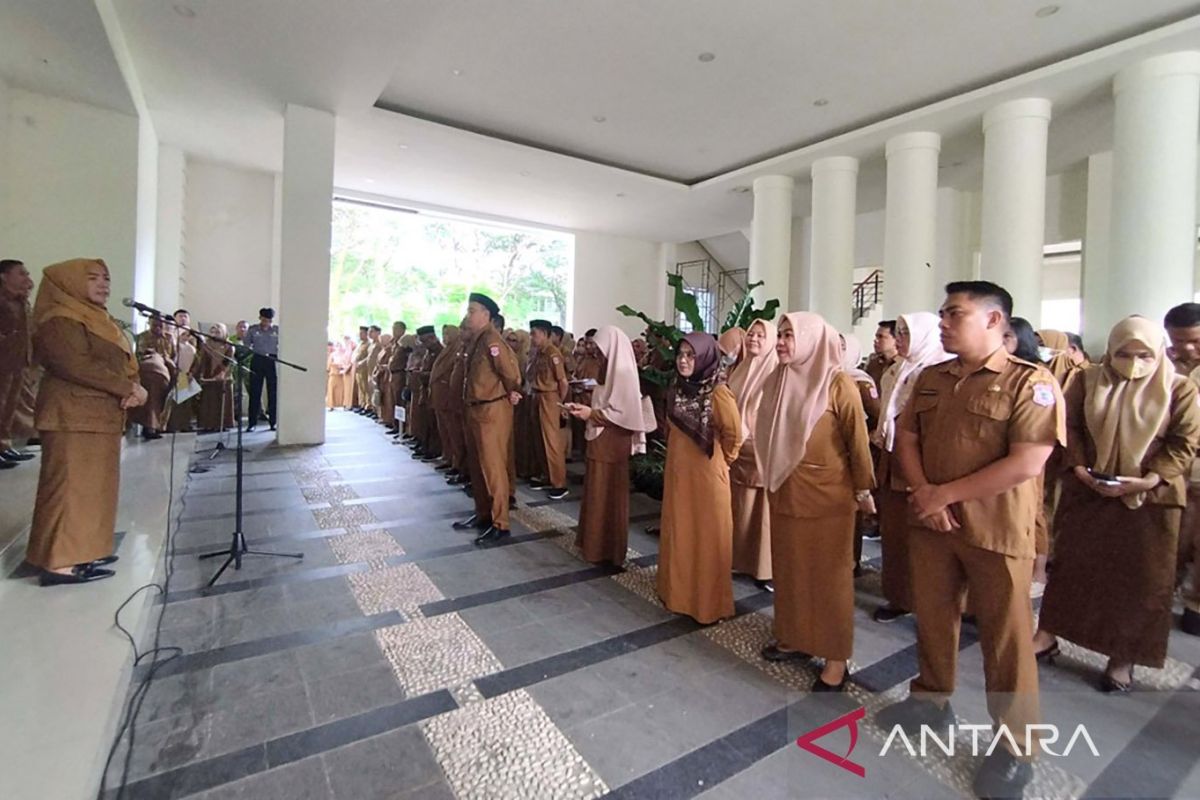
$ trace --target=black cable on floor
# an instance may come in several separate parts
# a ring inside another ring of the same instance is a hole
[[[143,591],[156,588],[165,601],[173,574],[175,551],[173,516],[176,444],[177,434],[173,432],[171,438],[167,512],[163,558],[164,578],[162,583],[149,583],[138,588],[123,601],[114,614],[114,626],[129,640],[134,656],[133,666],[139,666],[143,660],[150,658],[150,668],[127,701],[121,723],[114,737],[104,765],[98,796],[102,800],[106,794],[109,769],[122,739],[128,734],[128,747],[124,759],[120,782],[115,791],[117,800],[122,797],[128,782],[136,736],[136,721],[157,671],[160,667],[183,654],[182,647],[160,645],[162,626],[167,604],[163,601],[156,624],[152,646],[144,652],[139,652],[137,644],[129,630],[122,625],[120,619],[121,611]]]

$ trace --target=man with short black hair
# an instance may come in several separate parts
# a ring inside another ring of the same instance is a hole
[[[1191,302],[1178,305],[1170,309],[1165,316],[1164,323],[1171,345],[1167,353],[1180,373],[1188,376],[1200,363],[1200,303]]]
[[[881,386],[881,379],[883,374],[895,361],[898,355],[895,336],[897,323],[895,319],[879,321],[874,337],[872,354],[868,359],[867,364],[864,369],[873,379],[877,387]]]
[[[1186,633],[1200,637],[1200,458],[1193,465],[1187,491],[1187,505],[1183,511],[1177,553],[1177,584],[1182,585],[1184,606],[1180,627]],[[1171,308],[1165,316],[1164,323],[1171,345],[1167,352],[1179,373],[1187,376],[1200,385],[1200,316],[1200,303],[1188,302]],[[1191,582],[1189,587],[1187,580],[1187,568],[1190,561]]]
[[[366,367],[370,344],[369,331],[369,325],[360,325],[358,329],[359,343],[352,356],[352,367],[354,390],[354,401],[351,410],[362,415],[366,413],[369,402],[367,395]]]
[[[270,430],[277,430],[278,395],[275,359],[278,355],[279,343],[279,327],[273,323],[275,312],[273,308],[265,307],[260,309],[259,324],[249,329],[244,343],[252,353],[251,364],[249,414],[246,432],[253,431],[261,415],[262,392],[265,384],[267,399],[267,414]]]
[[[33,459],[34,455],[16,450],[13,441],[13,426],[25,381],[26,370],[32,366],[32,330],[29,297],[35,284],[23,262],[13,259],[0,260],[0,470],[13,469],[18,463]]]
[[[1035,525],[1042,498],[1038,479],[1055,444],[1065,444],[1065,411],[1061,390],[1046,368],[1009,356],[1002,342],[1013,307],[1008,291],[987,281],[949,283],[940,312],[942,347],[957,358],[922,370],[898,422],[895,452],[909,487],[911,518],[919,522],[909,526],[913,610],[918,620],[918,677],[912,681],[910,698],[877,713],[876,722],[887,731],[898,725],[914,737],[925,724],[938,733],[955,719],[948,700],[955,687],[963,591],[975,599],[989,711],[995,724],[1005,724],[1019,753],[1005,746],[995,748],[975,775],[974,790],[980,797],[1019,797],[1033,775],[1029,757],[1039,746],[1027,727],[1038,723],[1038,675],[1033,643],[1033,620],[1029,594],[1035,550]]]
[[[1078,366],[1086,366],[1089,362],[1089,358],[1085,349],[1083,341],[1079,334],[1070,332],[1066,332],[1069,346],[1068,349],[1068,355],[1073,365]]]

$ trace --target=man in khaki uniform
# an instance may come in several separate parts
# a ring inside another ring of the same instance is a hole
[[[25,375],[32,363],[32,353],[29,299],[34,283],[24,264],[19,260],[0,260],[0,470],[13,469],[18,463],[33,459],[34,455],[16,450],[13,441],[13,426],[25,382]]]
[[[381,342],[382,330],[379,325],[371,325],[368,330],[368,347],[365,367],[366,399],[367,415],[373,419],[378,419],[380,412],[380,407],[376,400],[376,393],[378,386],[375,380],[375,373],[384,349],[383,343]]]
[[[415,373],[418,389],[414,391],[413,403],[414,409],[419,409],[419,427],[417,431],[418,447],[413,455],[425,462],[434,462],[441,456],[441,441],[438,430],[435,412],[432,404],[431,381],[433,365],[443,348],[432,325],[427,325],[419,328],[417,332],[423,353]]]
[[[936,732],[955,722],[948,700],[955,687],[959,632],[964,589],[981,602],[974,603],[983,654],[989,712],[996,724],[1006,724],[1019,753],[1012,753],[1005,737],[977,772],[973,788],[980,797],[1018,797],[1032,776],[1031,759],[1038,745],[1025,734],[1039,719],[1037,666],[1032,642],[1033,622],[1029,593],[1035,549],[1036,516],[1042,500],[1037,479],[1056,443],[1065,443],[1065,408],[1057,383],[1045,368],[1008,356],[1002,341],[1013,308],[1010,294],[996,284],[974,281],[949,284],[940,313],[943,347],[958,358],[923,370],[899,422],[895,451],[912,493],[909,502],[913,610],[917,616],[920,675],[912,682],[910,698],[878,713],[876,722],[888,730],[898,725],[914,736],[924,724]]]
[[[370,344],[369,339],[369,326],[359,326],[359,344],[352,357],[352,368],[354,376],[354,389],[355,395],[352,410],[361,414],[365,413],[369,404],[369,398],[367,397],[366,364]]]
[[[1200,458],[1193,465],[1187,492],[1187,505],[1184,510],[1179,539],[1177,563],[1177,584],[1182,584],[1184,608],[1180,624],[1181,630],[1191,635],[1200,636]],[[1192,302],[1174,307],[1167,312],[1164,322],[1171,344],[1168,352],[1178,373],[1200,384],[1200,324],[1200,304]],[[1187,582],[1189,561],[1191,566],[1189,586]]]
[[[447,398],[448,418],[449,422],[457,431],[452,437],[461,444],[457,454],[457,463],[452,461],[452,469],[448,474],[446,480],[449,485],[462,485],[468,491],[472,473],[473,447],[469,442],[470,437],[466,424],[465,386],[467,359],[473,346],[476,333],[470,329],[465,316],[461,325],[462,331],[455,349],[454,363],[451,369]]]
[[[879,321],[873,342],[873,352],[868,359],[865,370],[873,379],[877,387],[881,385],[881,379],[883,374],[895,361],[898,356],[897,346],[895,337],[896,327],[896,319]]]
[[[552,325],[548,320],[532,320],[530,324],[531,338],[534,355],[527,366],[527,380],[531,394],[528,409],[535,433],[535,452],[538,458],[539,475],[544,475],[550,482],[530,481],[537,488],[548,488],[550,500],[559,500],[568,496],[566,469],[566,448],[561,432],[561,405],[567,398],[569,387],[566,376],[564,360],[560,351],[550,340]]]
[[[475,544],[489,544],[508,536],[510,532],[508,516],[510,495],[509,460],[510,444],[513,428],[513,408],[520,398],[521,378],[516,358],[493,325],[493,319],[499,316],[499,308],[491,298],[479,293],[471,293],[466,321],[470,330],[477,333],[469,349],[465,373],[464,396],[468,442],[472,484],[476,513],[467,520],[455,524],[456,529],[480,528],[485,530],[475,540]]]

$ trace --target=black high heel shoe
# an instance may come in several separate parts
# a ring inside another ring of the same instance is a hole
[[[1040,651],[1035,652],[1035,658],[1038,663],[1045,663],[1050,665],[1054,664],[1056,658],[1061,652],[1060,646],[1057,640],[1052,645]]]
[[[1104,693],[1109,693],[1122,694],[1131,692],[1133,681],[1133,673],[1131,669],[1130,680],[1127,682],[1122,682],[1117,680],[1107,673],[1102,676],[1098,684],[1098,689]]]

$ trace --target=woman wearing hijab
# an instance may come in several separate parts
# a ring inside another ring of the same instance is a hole
[[[105,307],[110,291],[110,273],[102,260],[77,259],[46,267],[34,307],[34,347],[38,362],[46,368],[37,401],[36,422],[42,441],[41,470],[26,560],[41,570],[40,585],[84,583],[113,576],[114,572],[103,567],[116,561],[113,536],[118,500],[121,436],[125,426],[125,410],[144,404],[148,395],[138,382],[139,367],[130,344]]]
[[[764,478],[769,494],[775,591],[775,640],[761,652],[770,661],[805,660],[813,656],[825,658],[825,665],[812,691],[843,691],[847,680],[846,664],[852,654],[854,621],[853,555],[856,512],[875,513],[871,492],[874,480],[867,429],[859,391],[843,369],[839,333],[817,314],[793,311],[780,322],[777,352],[780,365],[765,386],[756,427],[756,440],[764,450]]]
[[[630,341],[621,330],[612,326],[599,328],[594,338],[600,365],[598,384],[593,393],[591,407],[569,402],[566,407],[572,416],[585,422],[587,457],[583,498],[580,510],[577,543],[587,561],[620,570],[626,558],[629,520],[629,459],[632,454],[645,452],[645,432],[655,429],[654,419],[645,417],[648,408],[640,392],[637,366]]]
[[[860,367],[862,360],[862,347],[856,336],[838,334],[842,357],[841,364],[844,372],[853,380],[860,395],[867,421],[868,430],[872,430],[876,423],[880,409],[880,396],[878,388],[872,376]]]
[[[133,421],[141,425],[143,438],[147,440],[159,439],[166,422],[166,405],[176,367],[176,355],[175,339],[166,332],[163,319],[151,316],[147,330],[138,335],[136,342],[136,354],[139,361],[139,382],[148,392],[148,400],[136,409],[132,415]]]
[[[731,373],[742,357],[743,347],[746,331],[739,327],[733,327],[720,334],[718,338],[718,346],[721,354],[722,362],[727,374]]]
[[[194,395],[181,403],[174,399],[178,392],[190,387],[192,369],[195,363],[198,349],[191,333],[183,330],[176,330],[176,372],[173,376],[175,393],[173,393],[165,431],[175,433],[193,431],[193,423],[199,401],[198,396]]]
[[[1069,383],[1083,371],[1083,364],[1077,364],[1072,357],[1070,339],[1066,333],[1052,329],[1044,329],[1036,331],[1036,336],[1045,352],[1042,353],[1043,358],[1052,374],[1064,392],[1069,388]]]
[[[750,325],[743,340],[740,360],[730,375],[728,385],[735,398],[741,420],[743,441],[737,458],[730,466],[730,485],[733,520],[733,543],[732,568],[735,573],[751,575],[760,588],[772,590],[770,521],[767,497],[762,478],[761,454],[752,437],[764,385],[778,365],[775,349],[777,337],[776,327],[760,319]]]
[[[342,395],[342,385],[339,361],[340,357],[340,347],[331,340],[327,344],[327,363],[326,367],[327,379],[326,404],[327,410],[333,410],[341,405]],[[203,424],[200,428],[203,432]]]
[[[1142,317],[1128,317],[1113,328],[1102,364],[1087,368],[1066,394],[1068,442],[1063,461],[1065,472],[1057,515],[1055,561],[1045,593],[1034,644],[1039,660],[1051,660],[1059,653],[1058,635],[1110,658],[1098,688],[1106,692],[1127,692],[1132,686],[1134,664],[1162,668],[1172,619],[1176,549],[1188,473],[1200,439],[1200,413],[1196,385],[1177,374],[1166,354],[1162,328]]]
[[[213,323],[209,329],[209,336],[200,347],[192,369],[192,375],[202,387],[197,406],[197,424],[202,433],[220,432],[233,425],[233,401],[229,359],[233,359],[234,347],[226,342],[227,328],[223,323]],[[340,374],[335,377],[331,375],[330,380],[340,391],[341,383]]]
[[[736,459],[743,436],[740,416],[733,393],[724,385],[717,342],[707,333],[688,333],[676,347],[676,378],[668,396],[668,434],[662,510],[657,590],[668,610],[689,615],[704,625],[734,615],[731,577],[733,524],[728,465]]]
[[[873,620],[886,624],[909,614],[911,607],[911,570],[907,544],[908,488],[901,474],[894,452],[897,421],[911,397],[915,381],[925,367],[944,362],[952,357],[942,349],[938,316],[927,311],[898,315],[896,326],[897,359],[882,376],[881,412],[872,439],[879,451],[877,472],[882,560],[881,578],[885,604],[874,611]]]

